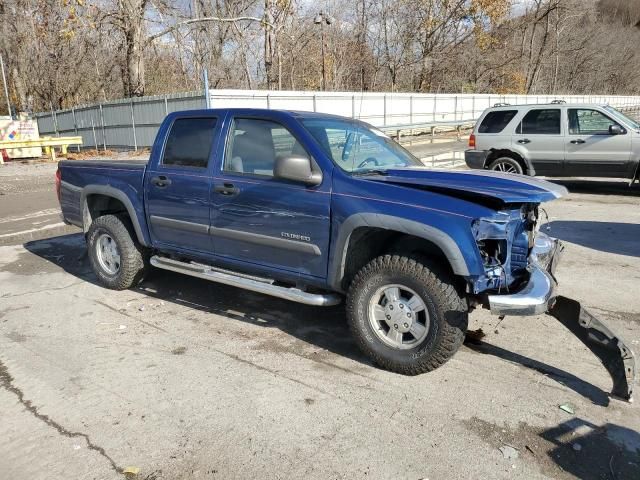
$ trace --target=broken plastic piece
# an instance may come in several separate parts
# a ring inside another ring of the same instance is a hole
[[[505,459],[516,459],[519,457],[519,453],[517,449],[509,445],[504,445],[499,448]]]
[[[139,473],[140,472],[140,468],[135,466],[129,466],[124,468],[122,472],[125,476],[127,478],[135,478]]]
[[[559,406],[560,409],[570,414],[575,414],[575,408],[572,404],[568,403],[566,403]]]
[[[635,355],[629,347],[601,321],[583,308],[579,302],[562,296],[558,296],[554,306],[547,312],[557,319],[577,337],[597,356],[612,378],[613,384],[611,395],[631,402],[636,378],[636,372]]]

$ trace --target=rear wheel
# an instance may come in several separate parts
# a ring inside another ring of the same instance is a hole
[[[139,283],[142,279],[147,269],[147,252],[135,239],[135,235],[130,221],[127,217],[118,215],[104,215],[94,220],[91,225],[87,234],[87,243],[90,263],[100,283],[105,287],[116,290],[126,289]]]
[[[451,358],[463,342],[467,324],[467,307],[448,276],[428,267],[424,262],[398,255],[387,255],[375,259],[360,270],[351,284],[347,297],[347,312],[349,324],[355,339],[363,352],[383,368],[403,374],[414,375],[433,370]]]
[[[489,166],[490,170],[507,173],[524,174],[523,169],[520,163],[516,160],[510,157],[501,157],[492,161]]]

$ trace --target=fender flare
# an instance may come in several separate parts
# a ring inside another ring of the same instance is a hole
[[[144,246],[149,246],[146,240],[136,211],[129,197],[122,191],[107,185],[87,185],[82,189],[80,201],[82,207],[83,229],[86,233],[90,225],[87,225],[88,211],[87,197],[92,194],[96,194],[114,198],[120,201],[125,207],[128,213],[139,243]]]
[[[346,263],[347,248],[352,234],[355,229],[362,227],[380,228],[407,234],[427,240],[440,248],[449,262],[454,273],[463,276],[469,276],[469,270],[466,262],[458,245],[448,234],[437,228],[415,221],[384,214],[368,213],[357,213],[350,216],[342,223],[334,245],[334,251],[330,258],[328,269],[328,284],[341,292]]]

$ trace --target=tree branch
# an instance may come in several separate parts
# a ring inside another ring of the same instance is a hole
[[[218,17],[205,17],[183,20],[160,32],[149,36],[146,40],[146,45],[152,42],[156,39],[172,32],[185,26],[198,23],[212,22],[227,23],[233,23],[242,21],[255,22],[272,28],[276,28],[276,26],[266,21],[262,18],[249,16],[241,16],[239,17],[226,18]]]

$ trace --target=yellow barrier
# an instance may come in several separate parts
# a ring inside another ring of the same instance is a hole
[[[82,137],[78,136],[74,137],[43,137],[39,139],[22,140],[12,141],[13,140],[0,141],[0,150],[9,149],[40,147],[44,148],[45,154],[49,156],[53,162],[56,160],[55,147],[60,147],[62,155],[67,155],[67,150],[69,145],[82,145],[83,143]],[[4,163],[1,155],[0,157],[0,163]]]

